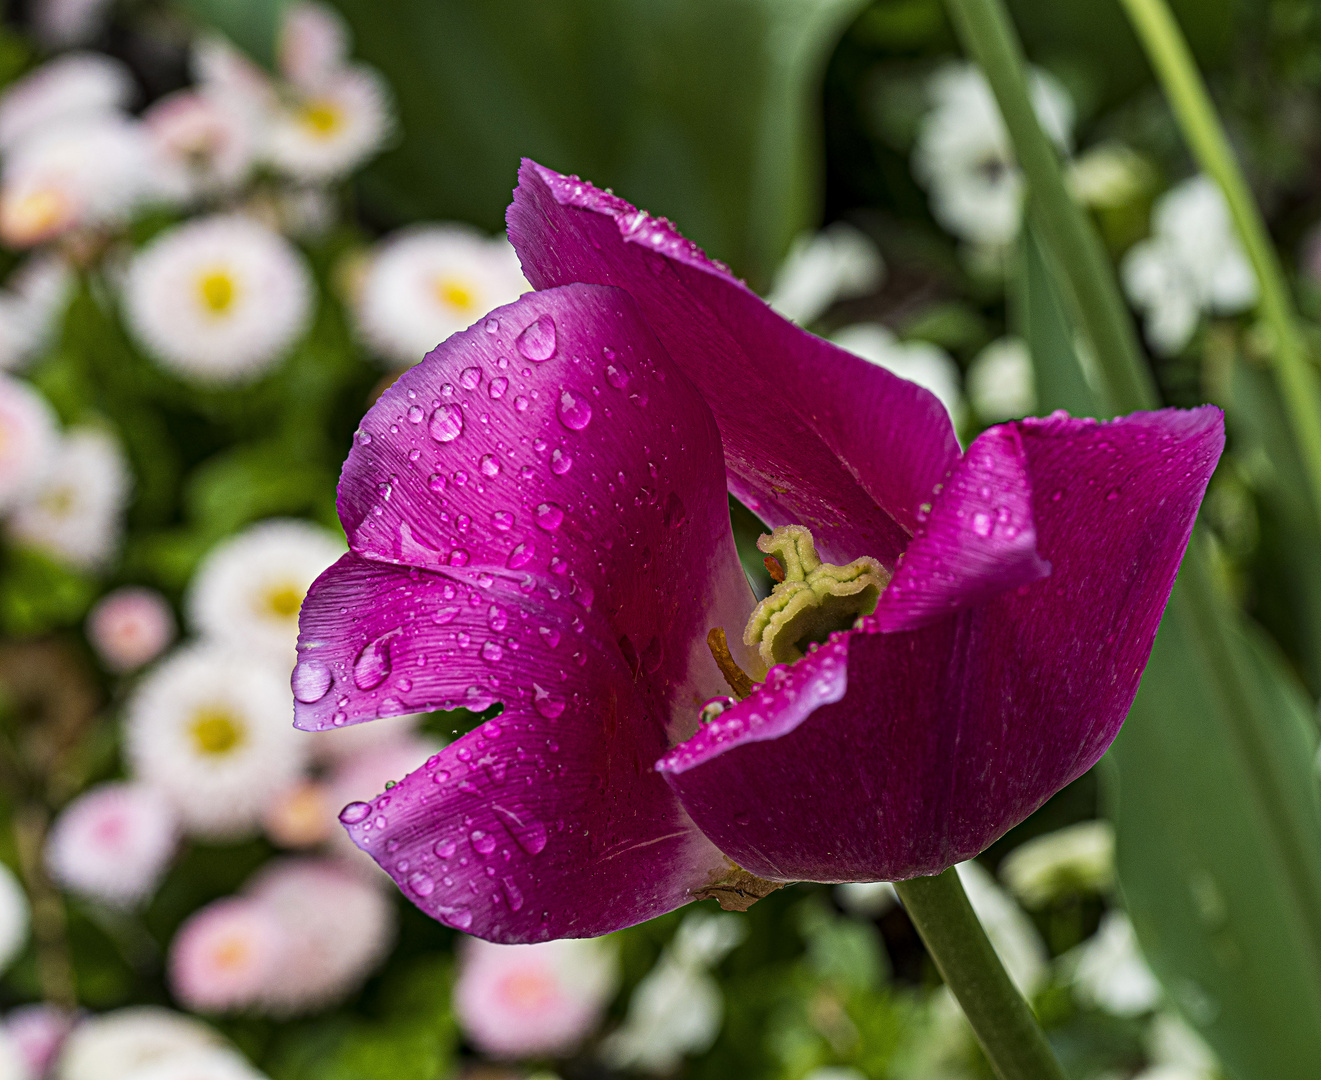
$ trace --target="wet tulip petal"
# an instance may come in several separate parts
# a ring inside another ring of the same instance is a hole
[[[579,280],[621,286],[633,295],[665,348],[710,404],[722,433],[731,491],[771,526],[795,523],[812,528],[824,560],[842,564],[866,554],[892,566],[918,523],[918,508],[958,458],[959,450],[946,410],[931,393],[806,332],[786,320],[666,222],[639,211],[620,198],[525,160],[508,218],[509,233],[529,280],[540,289]]]
[[[1220,410],[1203,409],[1139,414],[1106,424],[1058,416],[1016,424],[1031,490],[1038,552],[1053,567],[1049,576],[908,632],[881,633],[875,619],[814,652],[674,750],[658,764],[703,832],[740,865],[761,876],[786,880],[890,880],[936,872],[976,854],[1094,764],[1114,738],[1130,706],[1207,482],[1224,444]],[[804,710],[803,694],[820,700]]]

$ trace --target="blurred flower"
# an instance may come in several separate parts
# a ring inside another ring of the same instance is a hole
[[[48,836],[45,856],[52,878],[65,889],[113,907],[128,908],[147,900],[154,892],[178,844],[178,821],[174,810],[167,799],[156,790],[140,784],[110,781],[89,789],[62,810]]]
[[[483,1053],[503,1059],[563,1056],[573,1052],[597,1026],[618,984],[618,959],[614,943],[603,939],[569,939],[522,945],[502,945],[467,938],[459,951],[459,967],[452,998],[455,1016],[470,1041]]]
[[[1124,287],[1131,301],[1144,312],[1145,335],[1154,350],[1165,355],[1176,353],[1188,343],[1203,312],[1231,315],[1250,308],[1257,300],[1257,280],[1234,228],[1226,201],[1216,182],[1201,173],[1168,190],[1157,202],[1152,213],[1152,236],[1129,249],[1120,268]]]
[[[390,91],[378,73],[370,67],[355,64],[335,68],[320,75],[314,83],[299,87],[270,115],[263,155],[276,170],[300,182],[325,182],[343,177],[379,150],[394,127]]]
[[[1171,1012],[1163,1012],[1156,1015],[1146,1034],[1146,1049],[1152,1066],[1133,1080],[1219,1080],[1221,1074],[1216,1056],[1199,1034],[1177,1015]]]
[[[798,236],[777,273],[767,301],[779,313],[803,325],[813,322],[838,300],[863,295],[879,287],[884,275],[884,264],[872,240],[858,229],[844,222],[837,222],[816,233],[805,233]]]
[[[350,49],[349,31],[342,17],[332,8],[324,4],[299,0],[287,7],[281,28],[278,47],[278,57],[281,73],[296,85],[315,86],[347,61]]]
[[[128,272],[124,299],[129,325],[146,350],[179,376],[201,383],[231,384],[250,380],[262,374],[283,357],[305,329],[312,312],[313,285],[301,254],[284,238],[248,218],[220,214],[179,225],[161,234],[137,254]]]
[[[169,981],[174,997],[191,1010],[216,1013],[248,1009],[260,1001],[275,978],[283,957],[282,926],[270,907],[250,897],[240,896],[217,900],[196,911],[184,922],[172,941],[169,954]]]
[[[140,1072],[149,1066],[205,1050],[223,1047],[222,1036],[199,1020],[157,1006],[135,1006],[87,1017],[79,1022],[65,1043],[56,1066],[56,1080],[137,1080]]]
[[[327,798],[335,819],[331,822],[333,843],[358,865],[367,865],[371,858],[359,850],[339,823],[338,814],[347,804],[369,800],[392,783],[396,783],[421,766],[442,747],[440,741],[409,731],[395,731],[389,739],[364,745],[355,752],[342,755],[327,779]]]
[[[103,428],[88,426],[70,429],[59,442],[51,468],[37,493],[16,507],[7,525],[10,537],[42,550],[78,568],[90,570],[104,567],[119,547],[123,529],[123,514],[131,490],[132,476],[118,440]]]
[[[188,202],[232,191],[247,178],[255,158],[255,135],[250,117],[230,104],[221,94],[201,89],[183,89],[159,99],[143,115],[143,122],[169,175],[166,181],[167,189],[179,199]]]
[[[1097,820],[1079,823],[1030,840],[1011,851],[1000,865],[999,875],[1016,897],[1030,907],[1040,907],[1065,894],[1076,892],[1106,892],[1114,886],[1114,831],[1109,822]]]
[[[393,234],[378,247],[367,268],[355,306],[359,331],[368,344],[385,358],[403,364],[415,364],[436,345],[493,308],[511,302],[529,288],[512,248],[504,237],[488,238],[467,226],[450,224],[413,227]]]
[[[356,768],[358,762],[378,749],[402,743],[411,744],[416,733],[422,714],[404,714],[399,716],[380,718],[379,722],[346,726],[307,734],[314,758],[328,764],[350,770]],[[392,772],[388,772],[380,782],[399,778]],[[360,793],[350,794],[348,801],[368,797]],[[427,746],[434,745],[430,740],[422,740]]]
[[[1076,994],[1083,1002],[1119,1016],[1134,1016],[1150,1011],[1159,1004],[1162,994],[1160,986],[1140,953],[1131,923],[1123,911],[1111,910],[1104,915],[1096,934],[1061,958],[1061,967],[1072,978]]]
[[[30,909],[26,893],[14,873],[0,862],[0,973],[9,968],[28,940],[30,925]]]
[[[273,913],[281,929],[279,961],[273,978],[264,987],[260,1004],[272,1015],[294,1015],[319,1010],[337,1003],[359,988],[389,952],[395,937],[397,917],[393,897],[382,890],[376,880],[368,880],[336,860],[292,856],[266,864],[244,887],[244,892]]]
[[[981,419],[991,424],[1030,415],[1037,406],[1033,364],[1026,342],[1015,336],[1005,336],[987,345],[971,363],[967,376],[967,389],[974,410]]]
[[[1139,198],[1152,180],[1152,168],[1145,158],[1124,144],[1112,141],[1099,144],[1086,151],[1071,163],[1068,176],[1069,184],[1074,195],[1086,205],[1102,209],[1121,207]]]
[[[67,263],[55,252],[40,252],[30,257],[11,274],[5,288],[0,291],[0,369],[12,369],[20,366],[37,355],[50,344],[68,302],[72,284],[72,275]]]
[[[803,1080],[867,1080],[866,1075],[859,1070],[849,1067],[822,1067],[814,1069],[803,1077]]]
[[[121,673],[135,670],[159,656],[174,639],[176,631],[175,619],[168,603],[158,591],[146,587],[125,586],[108,593],[99,600],[88,615],[86,629],[88,640],[104,665],[110,670]]]
[[[166,792],[179,811],[186,832],[219,840],[244,835],[257,825],[267,802],[301,773],[307,744],[288,722],[291,699],[282,669],[266,659],[219,645],[202,644],[181,648],[151,671],[136,689],[126,708],[125,736],[127,755],[137,778]]]
[[[74,118],[33,133],[6,156],[0,186],[0,239],[14,247],[25,248],[49,240],[78,227],[115,227],[124,223],[133,211],[156,194],[159,176],[154,167],[155,152],[141,122],[113,114]]]
[[[86,43],[97,36],[104,27],[108,10],[114,0],[36,0],[35,5],[30,9],[33,27],[39,40],[48,47],[63,48]]]
[[[275,103],[275,87],[265,72],[225,38],[217,34],[204,34],[194,42],[191,58],[192,72],[201,91],[215,94],[247,118],[256,130],[263,126],[265,117]]]
[[[88,52],[72,52],[51,60],[9,86],[0,97],[0,149],[11,153],[19,142],[31,135],[43,133],[65,122],[119,113],[129,104],[134,92],[133,78],[128,68],[120,61],[104,54]]]
[[[25,381],[0,373],[0,511],[7,510],[36,491],[53,464],[59,439],[56,416],[46,400],[35,388]]]
[[[26,1067],[27,1075],[34,1078],[45,1077],[74,1024],[74,1016],[63,1009],[53,1005],[43,1003],[17,1007],[8,1013],[4,1021],[3,1029],[9,1040],[17,1049]],[[0,1077],[6,1074],[0,1066]]]
[[[849,325],[831,336],[835,344],[931,391],[944,405],[957,425],[961,420],[964,409],[958,366],[945,350],[931,343],[917,340],[900,342],[887,327],[872,323]]]
[[[224,540],[209,552],[194,574],[185,602],[188,619],[195,632],[241,650],[252,650],[292,669],[297,638],[299,609],[311,583],[344,553],[344,542],[324,528],[299,519],[276,519],[263,520]]]
[[[32,1069],[17,1040],[6,1030],[0,1028],[0,1080],[39,1080],[38,1074]]]
[[[1012,981],[1024,995],[1030,998],[1044,983],[1048,974],[1049,952],[1033,922],[1008,894],[999,888],[991,874],[977,862],[972,860],[958,864],[959,877],[971,904]]]
[[[841,907],[852,915],[873,919],[877,918],[891,909],[898,901],[897,893],[890,882],[871,882],[869,883],[844,883],[835,887],[835,896]]]
[[[747,932],[746,922],[738,916],[697,912],[686,915],[667,950],[633,991],[624,1023],[603,1042],[602,1055],[613,1068],[635,1070],[658,1075],[673,1074],[685,1056],[699,1054],[710,1048],[719,1032],[723,1018],[723,999],[719,984],[708,971],[744,939]]]
[[[263,1075],[258,1072],[236,1051],[226,1048],[211,1048],[196,1051],[155,1062],[133,1073],[131,1080],[264,1080]]]
[[[979,245],[1002,246],[1016,238],[1021,221],[1024,184],[994,97],[980,70],[968,63],[951,63],[937,70],[927,86],[933,107],[922,122],[912,157],[912,168],[919,181],[930,191],[932,213],[940,224],[960,238]],[[1072,101],[1063,86],[1045,71],[1032,70],[1028,86],[1041,126],[1060,148],[1067,150],[1071,142],[1074,114]]]
[[[267,837],[278,846],[297,849],[312,847],[328,840],[336,833],[336,811],[344,804],[334,805],[323,782],[303,778],[277,793],[267,805],[263,814],[262,826]]]

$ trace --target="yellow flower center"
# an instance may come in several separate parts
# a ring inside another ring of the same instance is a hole
[[[270,587],[263,596],[265,611],[282,619],[290,619],[298,614],[306,592],[289,582]]]
[[[441,303],[465,313],[474,311],[476,304],[476,290],[466,283],[458,279],[443,275],[437,277],[433,283],[434,294]]]
[[[69,223],[73,212],[72,204],[64,193],[55,188],[39,188],[0,202],[0,233],[7,242],[16,246],[26,246],[46,239]]]
[[[243,744],[246,738],[245,726],[232,712],[222,706],[205,706],[194,712],[191,731],[197,750],[205,756],[217,757],[227,754]]]
[[[344,125],[344,112],[335,102],[324,99],[312,99],[302,104],[297,113],[299,122],[316,138],[328,139],[336,135]]]
[[[233,306],[238,294],[237,285],[231,272],[223,268],[214,268],[203,273],[198,277],[197,288],[203,307],[213,315],[223,315]]]

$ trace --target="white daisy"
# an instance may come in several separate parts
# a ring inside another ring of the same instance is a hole
[[[1132,925],[1124,911],[1111,910],[1104,915],[1097,933],[1060,959],[1066,973],[1071,972],[1075,991],[1081,1001],[1118,1016],[1135,1016],[1151,1011],[1160,1003],[1163,991],[1140,951]]]
[[[869,919],[875,919],[886,913],[898,903],[897,894],[892,883],[886,882],[853,882],[837,885],[834,890],[837,901],[844,910],[856,916]]]
[[[0,238],[12,247],[27,248],[79,227],[112,227],[122,224],[138,206],[155,196],[158,181],[154,149],[141,122],[111,113],[75,118],[41,129],[25,139],[5,158],[0,193]]]
[[[0,511],[7,510],[36,491],[53,464],[59,440],[57,420],[53,411],[42,395],[25,381],[0,373]]]
[[[185,602],[189,623],[200,634],[237,649],[254,651],[264,658],[292,667],[298,629],[298,615],[306,592],[316,578],[345,552],[344,544],[337,536],[311,523],[293,519],[272,519],[255,524],[222,542],[207,555],[194,575]]]
[[[299,182],[325,182],[345,176],[379,149],[393,129],[393,117],[390,93],[382,77],[372,68],[356,64],[332,69],[311,85],[290,88],[288,98],[280,103],[270,117],[263,156],[277,171]]]
[[[164,182],[169,192],[182,201],[189,202],[235,190],[247,177],[254,165],[257,134],[248,115],[221,94],[201,89],[183,89],[159,99],[142,116],[167,175]]]
[[[1109,822],[1097,820],[1079,823],[1035,838],[1014,849],[1002,862],[999,869],[1000,877],[1021,901],[1031,907],[1040,907],[1063,895],[1080,891],[1105,892],[1113,887],[1115,878],[1115,839],[1113,826]]]
[[[17,1039],[7,1031],[0,1029],[0,1080],[36,1080],[35,1072],[25,1055]]]
[[[280,33],[278,55],[280,71],[290,82],[305,86],[315,86],[330,73],[343,65],[349,56],[350,46],[349,30],[342,16],[328,5],[299,0],[286,9]]]
[[[9,967],[27,942],[30,926],[30,909],[26,893],[14,873],[0,862],[0,973]]]
[[[932,213],[943,226],[957,236],[976,245],[1003,246],[1015,238],[1020,227],[1024,186],[995,98],[980,71],[970,63],[951,63],[938,70],[927,85],[933,107],[922,121],[912,158],[913,172],[930,193]],[[1047,134],[1065,151],[1070,144],[1074,117],[1073,103],[1064,87],[1046,72],[1032,70],[1028,84],[1036,112]]]
[[[117,439],[97,426],[70,429],[60,441],[50,469],[37,493],[16,507],[6,526],[12,538],[42,550],[72,565],[89,570],[105,566],[117,549],[123,532],[123,513],[131,490],[132,476]]]
[[[922,341],[900,341],[884,326],[868,323],[845,327],[831,336],[834,343],[851,352],[929,390],[940,400],[957,424],[962,420],[964,406],[958,366],[945,350],[931,343]]]
[[[292,725],[292,699],[283,669],[249,653],[203,643],[178,650],[144,677],[128,704],[125,737],[134,777],[163,791],[175,805],[189,834],[222,839],[250,834],[258,824],[267,801],[301,773],[308,746]]]
[[[86,635],[95,652],[108,669],[121,673],[135,670],[152,661],[164,651],[174,639],[176,631],[174,615],[168,603],[160,593],[150,588],[125,586],[104,595],[91,610],[86,621]]]
[[[225,1046],[221,1036],[199,1020],[158,1006],[134,1006],[84,1018],[74,1029],[65,1043],[54,1070],[57,1080],[136,1080],[141,1070],[159,1062]]]
[[[242,896],[230,896],[210,903],[196,911],[181,926],[170,944],[168,968],[171,993],[179,1002],[194,1011],[212,1013],[253,1009],[260,1001],[282,962],[281,951],[284,930],[272,910],[257,900]]]
[[[1152,214],[1152,236],[1131,247],[1121,266],[1121,278],[1130,300],[1144,312],[1144,331],[1154,351],[1168,355],[1178,352],[1189,342],[1203,313],[1234,314],[1245,310],[1257,303],[1257,280],[1233,225],[1228,206],[1217,184],[1207,176],[1200,174],[1176,186],[1158,199]]]
[[[48,836],[45,857],[53,879],[65,889],[115,908],[129,908],[149,898],[154,892],[178,843],[178,821],[172,804],[158,791],[140,784],[113,782],[90,789],[62,810]]]
[[[819,232],[803,234],[796,238],[785,260],[779,268],[771,291],[767,298],[769,304],[782,315],[804,325],[812,322],[838,300],[866,294],[879,286],[884,274],[884,265],[876,246],[867,235],[845,222],[836,222]]]
[[[973,360],[967,374],[967,389],[974,411],[986,422],[997,422],[1024,417],[1036,408],[1036,395],[1034,371],[1031,355],[1025,340],[1007,335],[987,345]]]
[[[133,78],[127,67],[116,59],[99,53],[75,52],[66,54],[48,62],[8,87],[0,98],[0,150],[11,151],[22,140],[31,134],[46,131],[63,122],[120,111],[127,107],[133,95]]]
[[[50,345],[66,308],[73,284],[73,275],[66,261],[54,251],[41,251],[31,256],[11,274],[4,289],[0,291],[0,369],[16,369],[39,354]]]
[[[275,103],[275,90],[272,81],[264,72],[223,36],[205,33],[195,41],[190,59],[192,71],[200,90],[214,94],[258,125]]]
[[[283,357],[304,330],[312,311],[313,285],[302,256],[287,240],[248,218],[222,215],[192,221],[165,232],[136,255],[126,277],[125,302],[129,325],[146,350],[181,377],[204,383],[234,383],[258,377]]]
[[[252,1067],[237,1051],[227,1048],[211,1048],[196,1051],[152,1063],[133,1073],[132,1080],[265,1080],[264,1076]]]
[[[513,301],[530,288],[523,276],[515,253],[503,236],[490,239],[466,225],[446,224],[415,227],[395,233],[381,244],[371,258],[355,306],[359,330],[364,339],[386,359],[403,364],[416,364],[431,349],[493,308]]]

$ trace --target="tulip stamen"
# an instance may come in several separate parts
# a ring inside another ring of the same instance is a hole
[[[751,694],[756,684],[739,666],[733,658],[729,648],[726,633],[722,627],[715,627],[708,632],[707,643],[712,656],[729,686],[740,700]]]

